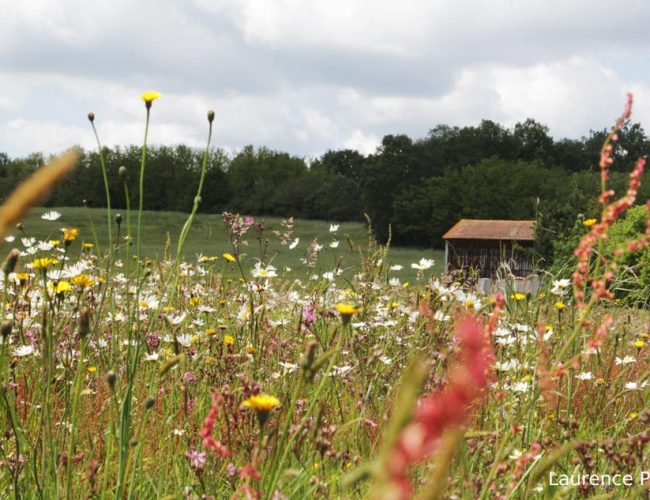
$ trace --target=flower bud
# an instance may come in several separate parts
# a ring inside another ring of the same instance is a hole
[[[150,410],[154,407],[155,403],[155,399],[150,396],[148,396],[145,400],[144,405],[146,410]]]
[[[88,120],[92,123],[93,123],[95,118],[95,114],[93,112],[89,112],[88,115]]]
[[[115,217],[115,220],[118,226],[121,225],[123,218],[122,220],[122,216],[119,212]]]
[[[24,227],[23,223],[20,222],[16,224],[16,230],[21,231],[25,230],[24,229]]]
[[[79,324],[79,333],[81,338],[85,338],[89,334],[90,330],[90,313],[88,308],[84,306],[80,311]]]
[[[208,110],[207,117],[210,124],[213,122],[215,115],[215,114],[213,110],[210,110],[209,112]]]
[[[120,166],[118,170],[118,174],[121,178],[125,178],[127,176],[128,172],[127,168],[124,166]]]
[[[113,388],[116,382],[117,377],[114,371],[110,370],[106,375],[106,381],[111,388]]]
[[[0,325],[0,333],[4,342],[9,336],[11,333],[12,329],[12,325],[9,321],[5,320]]]

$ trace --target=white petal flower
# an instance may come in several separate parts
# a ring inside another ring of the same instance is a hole
[[[298,243],[299,245],[300,238],[296,238],[289,246],[290,251],[291,250],[297,247]]]
[[[411,266],[413,269],[420,270],[426,270],[430,268],[434,265],[434,261],[435,260],[431,259],[421,258],[423,259],[420,259],[419,263],[412,263]]]
[[[49,221],[55,221],[59,219],[60,218],[62,214],[56,211],[50,211],[45,213],[40,217],[44,220]]]
[[[35,245],[36,241],[36,239],[32,237],[33,238],[21,238],[21,241],[24,247],[29,248]]]
[[[390,270],[393,271],[399,271],[403,269],[403,266],[398,264],[396,265],[390,266]]]
[[[450,321],[450,316],[443,313],[443,312],[439,310],[434,313],[433,319],[437,321],[443,322]]]
[[[257,262],[251,274],[256,278],[272,278],[277,276],[276,268],[270,265],[262,266],[262,262]]]
[[[332,233],[338,231],[339,227],[339,225],[337,224],[334,224],[330,225],[329,231]]]
[[[577,375],[576,376],[577,379],[585,381],[588,380],[592,380],[593,378],[593,376],[591,372],[582,372]]]
[[[23,345],[16,347],[13,352],[14,356],[21,357],[29,356],[35,353],[35,350],[33,346],[29,345]]]
[[[333,241],[329,244],[330,248],[337,249],[339,245],[339,241]]]
[[[529,385],[527,381],[520,381],[522,382],[517,382],[509,388],[515,392],[525,393],[529,391],[528,390]]]
[[[39,241],[37,246],[38,250],[46,252],[50,250],[54,247],[54,245],[48,242],[43,241]]]

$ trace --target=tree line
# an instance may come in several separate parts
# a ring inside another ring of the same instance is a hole
[[[597,171],[600,148],[608,131],[593,131],[581,139],[554,139],[545,125],[529,119],[510,128],[485,119],[477,126],[454,127],[439,124],[423,138],[415,140],[403,134],[385,136],[374,154],[365,155],[353,150],[330,150],[318,158],[311,160],[262,147],[247,146],[233,155],[218,149],[209,152],[201,211],[214,213],[227,210],[260,215],[290,216],[338,221],[362,221],[367,213],[379,239],[385,242],[391,230],[393,244],[427,247],[442,245],[441,235],[461,218],[539,219],[538,251],[542,257],[549,258],[552,241],[573,225],[577,213],[595,212],[594,201],[599,191]],[[187,211],[191,208],[199,178],[203,151],[181,145],[149,147],[145,177],[144,208],[151,210]],[[80,164],[73,174],[53,190],[47,206],[105,206],[105,193],[98,152],[82,151]],[[141,147],[104,148],[113,207],[124,208],[128,198],[132,207],[136,203]],[[648,150],[649,140],[639,123],[627,123],[619,135],[611,183],[620,193],[635,159]],[[19,181],[35,170],[45,160],[38,154],[16,159],[0,152],[0,197],[6,197]],[[650,194],[646,183],[639,194],[640,201],[647,199]]]

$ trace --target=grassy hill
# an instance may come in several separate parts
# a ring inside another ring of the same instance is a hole
[[[307,268],[299,259],[306,256],[309,245],[315,238],[323,247],[315,272],[326,272],[333,268],[338,259],[342,259],[342,269],[358,264],[359,250],[366,251],[368,244],[368,227],[361,223],[340,223],[337,233],[330,233],[330,223],[325,221],[294,220],[294,238],[300,238],[298,245],[292,250],[280,244],[279,239],[273,234],[273,230],[282,230],[280,218],[260,217],[256,221],[264,221],[265,230],[262,239],[269,239],[268,254],[272,259],[272,264],[280,270],[289,267],[296,276],[307,273]],[[20,238],[26,236],[43,240],[58,239],[61,227],[74,227],[80,229],[80,240],[95,244],[100,253],[105,250],[108,243],[106,209],[71,207],[60,207],[55,209],[35,208],[24,221],[22,232],[17,230],[12,233],[17,239],[12,243],[5,243],[5,252],[14,245],[21,249]],[[183,251],[184,259],[193,260],[199,254],[220,256],[225,252],[232,251],[226,229],[219,214],[198,214],[195,219]],[[163,255],[166,241],[170,242],[170,253],[174,255],[178,236],[187,218],[187,214],[176,212],[144,212],[143,217],[143,254],[152,258],[159,258]],[[403,270],[391,274],[409,282],[415,279],[416,271],[411,268],[411,263],[417,262],[422,258],[435,259],[435,265],[427,273],[440,274],[444,264],[444,252],[440,250],[404,248],[391,248],[389,254],[389,265],[403,265]],[[246,258],[254,259],[260,256],[259,245],[255,232],[252,227],[246,235],[249,242]],[[42,220],[41,215],[50,210],[56,210],[63,215],[56,221]],[[127,220],[125,211],[114,210],[113,214],[121,213],[123,217],[120,233],[123,237],[127,231]],[[136,235],[137,212],[131,212],[131,234]],[[329,244],[335,240],[340,242],[337,249],[330,248]],[[117,235],[117,225],[113,223],[113,237]],[[350,248],[348,241],[352,242],[354,250]],[[357,257],[352,258],[353,250]]]

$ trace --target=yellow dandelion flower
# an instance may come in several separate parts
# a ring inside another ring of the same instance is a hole
[[[206,336],[212,336],[216,334],[217,332],[218,331],[214,328],[210,328],[205,332]]]
[[[29,276],[29,274],[27,273],[16,273],[16,279],[22,284],[28,280]]]
[[[593,218],[590,218],[583,221],[583,225],[586,227],[590,227],[597,223],[597,219]]]
[[[83,248],[86,249],[92,249],[94,246],[94,244],[92,243],[83,243]]]
[[[228,261],[229,262],[235,262],[236,260],[236,258],[230,253],[224,253],[223,255],[224,259]]]
[[[223,339],[225,345],[233,345],[234,343],[234,338],[230,335],[225,335]]]
[[[61,241],[59,240],[50,240],[49,243],[53,246],[55,247],[60,245],[61,243]]]
[[[88,366],[87,369],[88,372],[91,373],[91,374],[96,372],[97,370],[98,369],[94,366]]]
[[[56,259],[46,258],[38,258],[31,262],[32,268],[37,269],[46,269],[50,266],[52,266],[57,264],[60,262]]]
[[[72,289],[70,282],[63,280],[64,281],[59,281],[54,289],[54,290],[57,295],[60,294],[71,291]]]
[[[644,347],[645,347],[646,343],[645,342],[641,340],[636,340],[633,345],[637,348],[640,349]]]
[[[354,314],[360,313],[362,309],[359,307],[351,304],[345,303],[338,303],[335,307],[341,316],[350,316]]]
[[[258,412],[269,412],[276,407],[280,405],[280,401],[276,397],[264,394],[252,396],[243,402],[242,406],[253,409]]]
[[[521,301],[525,299],[526,297],[526,295],[522,293],[515,293],[511,295],[511,298],[515,300],[516,301]]]
[[[79,230],[76,228],[63,228],[63,237],[64,241],[69,242],[70,242],[76,239],[79,235]]]
[[[80,274],[80,275],[73,277],[71,281],[76,286],[83,289],[89,288],[93,286],[95,282],[91,277],[85,274]]]
[[[559,312],[567,306],[561,301],[559,301],[555,303],[554,306]]]
[[[153,101],[161,97],[161,94],[155,91],[146,91],[148,92],[144,92],[141,96],[141,98],[149,107]]]
[[[199,305],[200,301],[199,297],[195,297],[197,296],[190,298],[188,302],[190,306],[194,307]]]
[[[254,354],[256,352],[255,348],[251,345],[250,344],[246,346],[246,351],[250,354]]]

